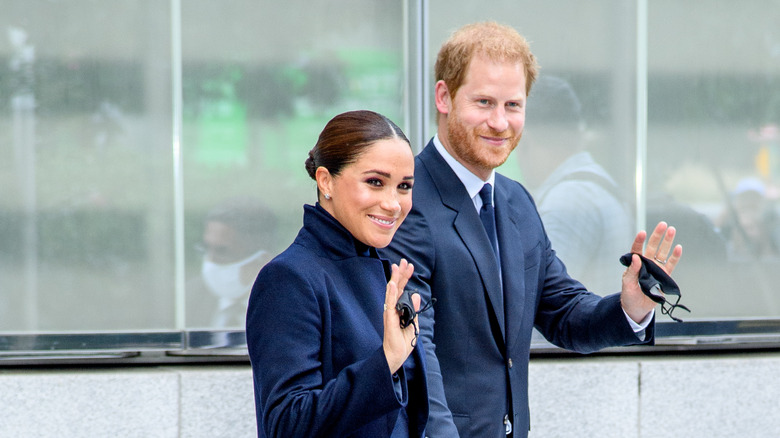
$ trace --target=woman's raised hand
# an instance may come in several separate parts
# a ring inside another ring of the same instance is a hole
[[[415,328],[412,324],[403,329],[400,325],[400,319],[395,307],[397,302],[413,273],[414,267],[403,258],[398,265],[393,264],[391,270],[391,278],[387,285],[383,315],[384,325],[383,348],[391,373],[395,373],[404,363],[414,348],[413,344],[415,336]],[[420,309],[420,294],[412,294],[412,301],[416,312]]]

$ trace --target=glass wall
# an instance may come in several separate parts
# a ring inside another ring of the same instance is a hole
[[[7,344],[14,336],[85,333],[128,333],[118,344],[151,332],[180,333],[219,330],[237,333],[227,344],[240,343],[247,292],[260,266],[291,243],[301,223],[302,204],[314,202],[315,188],[302,166],[323,125],[337,113],[362,107],[383,113],[405,128],[420,149],[435,131],[432,107],[433,63],[440,44],[452,30],[475,20],[496,20],[513,26],[528,38],[541,66],[541,75],[529,98],[526,132],[517,149],[500,171],[526,184],[535,196],[553,244],[573,274],[598,293],[618,292],[623,268],[618,261],[637,229],[664,219],[678,228],[685,255],[675,274],[692,314],[678,314],[695,330],[713,330],[694,322],[778,321],[780,298],[775,286],[780,266],[779,176],[780,125],[780,1],[591,1],[386,1],[152,0],[0,0],[0,301],[0,334]],[[189,336],[165,346],[187,348]]]
[[[352,1],[332,3],[254,1],[94,1],[0,0],[0,97],[0,181],[4,189],[0,194],[0,330],[6,333],[39,333],[171,331],[205,328],[242,329],[248,291],[260,266],[290,243],[301,225],[302,205],[315,201],[315,187],[302,166],[322,127],[334,114],[362,107],[381,112],[403,126],[408,113],[404,109],[404,2]]]
[[[243,328],[248,292],[261,266],[291,243],[302,223],[302,204],[315,202],[316,186],[304,169],[304,161],[328,119],[344,111],[364,108],[383,113],[403,127],[405,114],[403,109],[404,19],[402,2],[363,1],[315,2],[299,0],[284,2],[247,0],[223,2],[197,0],[182,2],[183,127],[184,224],[186,248],[186,321],[188,328]]]
[[[2,0],[0,6],[0,158],[0,298],[0,327],[5,331],[38,332],[169,329],[174,327],[174,260],[171,131],[172,118],[170,5],[157,1],[88,1],[67,2]]]
[[[780,292],[777,287],[780,271],[780,221],[778,217],[780,136],[778,132],[780,121],[780,4],[776,1],[753,1],[740,4],[724,1],[690,2],[648,1],[648,67],[647,204],[648,221],[664,216],[678,224],[687,259],[680,267],[678,280],[688,292],[686,299],[696,317],[717,319],[780,317]]]

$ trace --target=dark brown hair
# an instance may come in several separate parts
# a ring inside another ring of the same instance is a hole
[[[493,22],[479,22],[464,26],[453,33],[440,49],[435,65],[435,81],[443,80],[453,98],[464,81],[469,64],[475,55],[482,55],[493,61],[508,62],[518,62],[523,65],[526,78],[526,96],[530,93],[531,87],[537,76],[539,67],[526,39],[511,27]]]
[[[316,171],[319,166],[326,168],[332,176],[337,176],[345,166],[354,163],[367,148],[377,141],[386,139],[399,138],[408,144],[409,140],[398,126],[386,117],[378,113],[366,110],[359,110],[342,113],[336,116],[329,121],[321,133],[315,146],[309,153],[305,163],[305,167],[310,177],[316,181]]]

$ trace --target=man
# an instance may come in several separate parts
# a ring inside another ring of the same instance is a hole
[[[623,274],[622,293],[603,298],[588,292],[583,285],[569,277],[562,262],[554,254],[530,195],[520,184],[495,173],[494,169],[505,161],[518,142],[523,130],[527,94],[537,74],[537,65],[524,38],[511,28],[491,23],[479,23],[461,28],[443,45],[436,63],[435,103],[439,114],[437,135],[416,158],[413,208],[383,255],[394,262],[405,256],[414,266],[415,274],[408,287],[417,289],[425,302],[437,298],[432,310],[420,315],[421,338],[426,344],[430,409],[427,435],[431,437],[526,437],[529,426],[527,388],[530,339],[534,325],[553,344],[584,353],[609,346],[653,341],[653,311],[655,303],[644,296],[637,281],[641,260],[636,254],[629,269]],[[644,256],[655,257],[670,274],[683,252],[679,245],[671,250],[675,229],[661,222],[647,243]],[[483,204],[481,193],[485,182],[495,188],[494,194],[485,193],[485,227],[479,213]],[[641,254],[647,233],[639,232],[630,250]],[[487,232],[495,226],[497,253]]]
[[[524,182],[533,195],[546,232],[558,257],[565,263],[568,273],[591,291],[603,295],[616,292],[620,286],[619,278],[624,269],[622,265],[615,262],[615,255],[626,251],[626,243],[634,236],[634,222],[628,188],[619,186],[603,167],[598,164],[586,148],[584,120],[579,99],[568,82],[556,76],[541,75],[535,82],[529,97],[531,108],[526,118],[531,129],[524,130],[523,140],[516,155],[523,172]]]

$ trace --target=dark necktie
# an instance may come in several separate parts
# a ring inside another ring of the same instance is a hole
[[[495,216],[495,210],[492,201],[492,186],[487,182],[480,191],[479,194],[482,200],[483,204],[480,211],[480,218],[486,231],[494,252],[497,261],[499,260]]]

